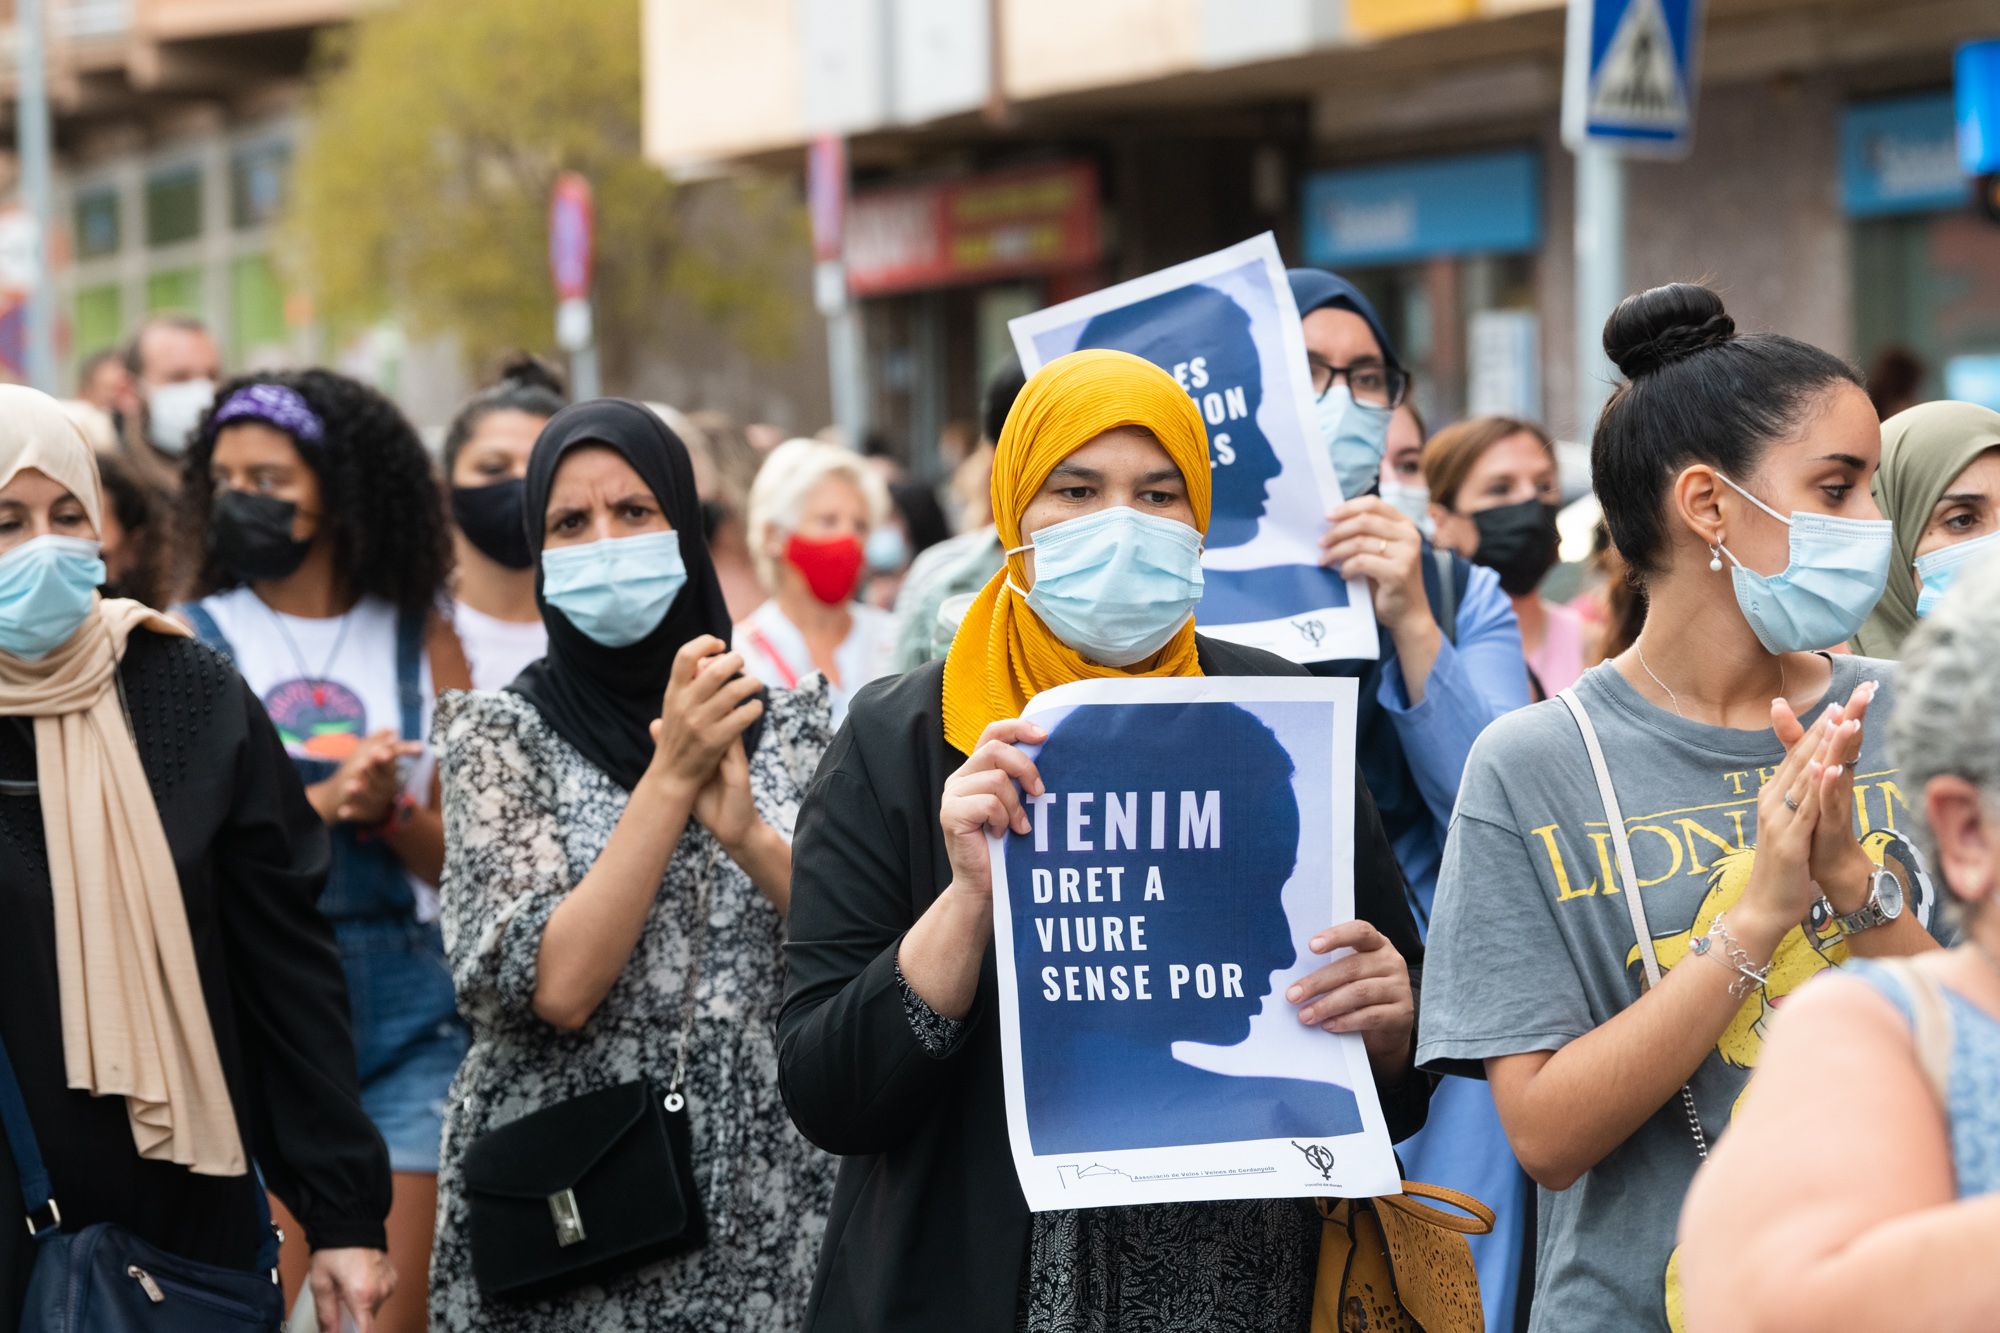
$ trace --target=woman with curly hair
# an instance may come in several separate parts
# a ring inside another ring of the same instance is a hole
[[[443,1098],[468,1041],[456,1013],[434,909],[444,843],[426,738],[435,693],[471,684],[463,653],[440,608],[450,567],[450,535],[431,465],[414,430],[391,402],[362,384],[328,370],[245,376],[224,385],[191,444],[183,484],[183,549],[199,562],[184,616],[203,639],[229,655],[266,708],[332,837],[333,863],[320,908],[333,924],[348,982],[364,1106],[388,1145],[396,1185],[388,1239],[397,1270],[412,1276],[428,1271]],[[423,1327],[424,1283],[411,1279],[376,1322],[387,1333]]]

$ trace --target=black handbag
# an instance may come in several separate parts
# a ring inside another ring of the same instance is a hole
[[[65,1230],[16,1076],[0,1044],[0,1117],[17,1170],[27,1226],[35,1244],[29,1284],[19,1326],[22,1333],[278,1333],[286,1316],[277,1270],[278,1239],[261,1186],[253,1175],[245,1178],[259,1209],[262,1239],[255,1272],[231,1269],[187,1259],[164,1251],[115,1224],[97,1223],[73,1232]]]
[[[462,1169],[475,1280],[483,1296],[518,1300],[546,1296],[638,1267],[699,1246],[706,1241],[706,1222],[693,1168],[689,1111],[683,1086],[708,929],[708,890],[716,868],[712,855],[696,903],[697,938],[685,989],[674,1069],[664,1093],[647,1081],[627,1082],[563,1101],[488,1131],[468,1145]]]
[[[573,1098],[490,1131],[469,1146],[463,1168],[475,1281],[485,1296],[516,1299],[548,1294],[642,1265],[702,1244],[706,1224],[692,1170],[688,1109],[679,1094],[664,1095],[647,1082],[634,1081]]]

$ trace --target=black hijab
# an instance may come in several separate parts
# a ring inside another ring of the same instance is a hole
[[[525,482],[525,514],[530,550],[541,551],[552,483],[560,461],[572,448],[599,446],[616,450],[647,484],[678,537],[688,579],[657,628],[634,645],[610,649],[590,638],[545,601],[539,558],[536,565],[536,599],[548,636],[547,656],[527,668],[508,688],[529,700],[563,738],[628,791],[636,785],[654,755],[648,725],[659,716],[674,657],[687,642],[706,633],[731,642],[733,624],[705,540],[691,461],[685,446],[657,414],[636,402],[601,398],[565,407],[547,422],[530,455]],[[746,750],[755,749],[757,725],[744,735]]]

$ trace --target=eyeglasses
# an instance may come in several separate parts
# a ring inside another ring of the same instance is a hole
[[[1401,405],[1407,395],[1410,383],[1410,375],[1400,368],[1373,360],[1358,361],[1345,366],[1334,366],[1316,357],[1308,356],[1314,399],[1323,399],[1335,383],[1344,379],[1354,400],[1363,405],[1381,408],[1393,408]]]

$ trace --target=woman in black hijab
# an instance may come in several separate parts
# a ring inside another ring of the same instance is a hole
[[[790,830],[804,789],[831,734],[824,684],[766,695],[727,649],[728,613],[705,545],[688,452],[661,420],[639,404],[604,399],[564,409],[547,423],[528,463],[526,509],[549,652],[503,692],[448,696],[435,723],[444,784],[446,860],[441,890],[446,951],[473,1042],[446,1109],[431,1295],[432,1327],[440,1330],[691,1329],[734,1327],[752,1310],[759,1327],[795,1327],[804,1308],[834,1165],[793,1131],[777,1094],[774,1028],[782,980],[781,927],[790,887]],[[467,1210],[466,1151],[486,1132],[599,1089],[640,1080],[685,1096],[707,1241],[697,1248],[529,1299],[488,1295],[476,1279]]]

